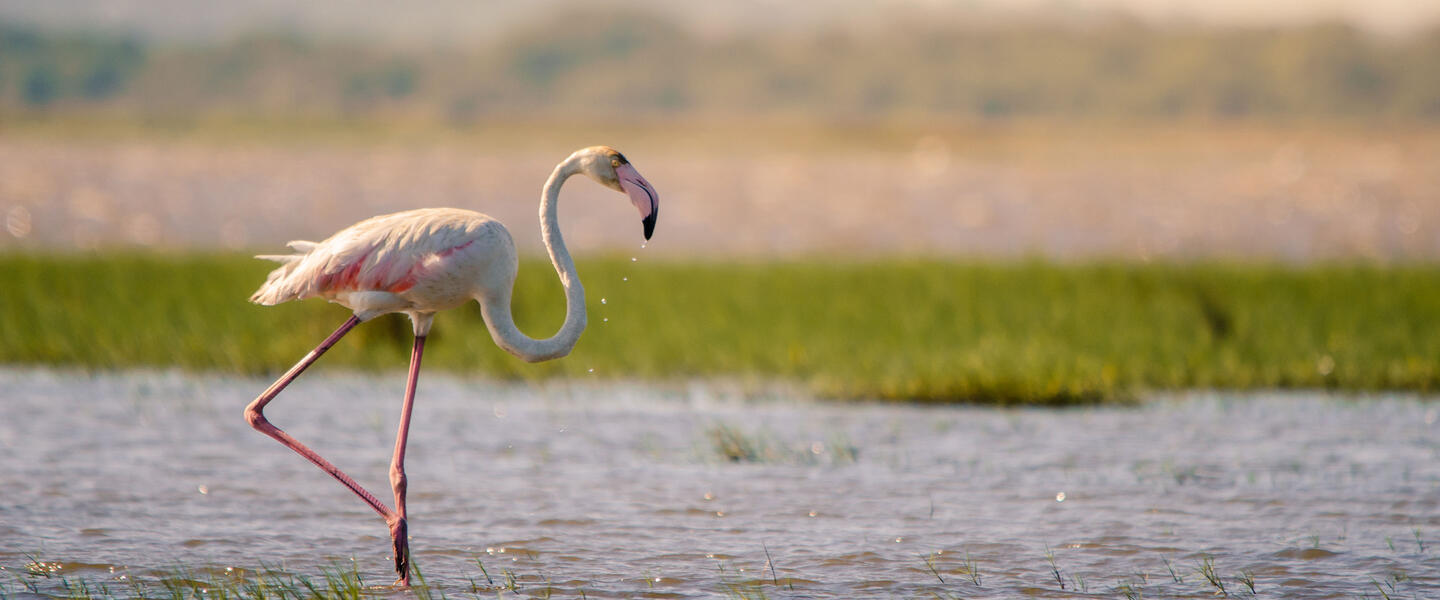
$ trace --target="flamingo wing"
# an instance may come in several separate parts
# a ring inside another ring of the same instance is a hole
[[[267,305],[318,296],[331,297],[340,292],[359,291],[378,291],[401,293],[413,287],[426,273],[426,267],[433,257],[447,255],[473,242],[479,229],[490,219],[476,213],[451,209],[423,209],[374,217],[345,229],[319,243],[298,241],[288,243],[298,253],[289,255],[264,255],[256,257],[282,263],[251,298],[252,302]]]

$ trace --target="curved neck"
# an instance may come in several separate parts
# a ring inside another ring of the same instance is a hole
[[[492,337],[498,345],[515,356],[530,362],[536,362],[562,357],[570,353],[587,324],[585,296],[572,259],[565,245],[558,222],[557,207],[560,190],[566,179],[580,171],[579,161],[573,156],[556,167],[544,186],[539,210],[542,238],[565,292],[567,309],[565,321],[558,332],[550,338],[539,340],[532,339],[520,332],[514,323],[510,308],[512,289],[499,290],[499,294],[479,298],[483,313]]]

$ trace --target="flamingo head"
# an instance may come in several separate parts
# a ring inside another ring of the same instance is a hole
[[[606,146],[597,146],[583,150],[582,168],[585,173],[603,185],[620,192],[627,194],[641,216],[644,236],[647,241],[651,238],[658,215],[658,194],[650,184],[620,152]]]

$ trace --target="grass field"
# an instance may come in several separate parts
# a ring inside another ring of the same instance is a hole
[[[1177,264],[1005,262],[975,263],[896,259],[861,262],[634,262],[620,257],[580,261],[589,300],[590,326],[570,358],[531,366],[507,355],[491,343],[476,305],[439,315],[425,358],[427,368],[479,376],[526,379],[561,377],[671,380],[698,377],[801,382],[825,397],[1056,404],[1127,400],[1148,389],[1309,387],[1313,389],[1435,391],[1440,379],[1440,269],[1426,266]],[[0,255],[0,362],[102,369],[146,367],[275,374],[288,367],[348,316],[347,310],[318,300],[262,308],[245,302],[271,265],[238,255],[112,253],[99,255]],[[389,315],[357,329],[320,362],[322,368],[403,370],[411,341],[407,319]],[[532,259],[522,264],[514,302],[518,325],[533,338],[551,335],[563,319],[563,297],[550,265]]]

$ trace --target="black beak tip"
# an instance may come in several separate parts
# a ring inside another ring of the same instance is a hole
[[[644,238],[648,241],[652,236],[656,222],[656,213],[652,212],[650,216],[646,217],[642,222],[644,230]]]

